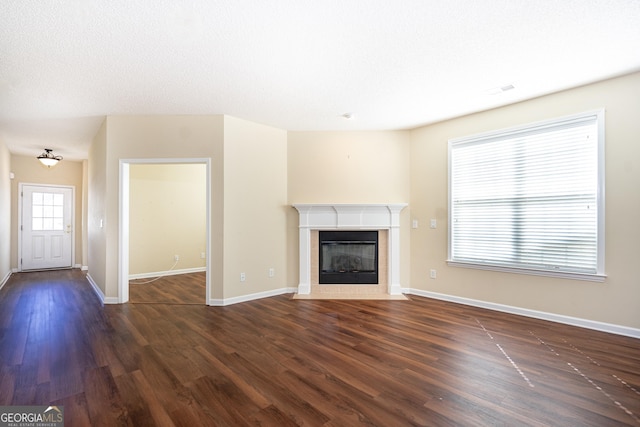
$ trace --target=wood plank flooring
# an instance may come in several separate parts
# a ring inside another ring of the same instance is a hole
[[[132,280],[129,283],[129,301],[132,303],[160,303],[183,304],[206,304],[206,272],[196,272],[192,273],[153,278]]]
[[[640,426],[640,340],[418,297],[406,301],[294,300],[285,295],[223,307],[175,304],[133,304],[101,306],[82,271],[63,271],[13,274],[0,293],[0,405],[63,405],[67,426],[339,426]]]

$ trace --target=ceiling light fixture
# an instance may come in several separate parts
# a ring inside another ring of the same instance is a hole
[[[344,119],[349,120],[353,119],[353,113],[344,113],[342,116]]]
[[[57,163],[63,159],[63,157],[59,155],[55,155],[52,153],[52,149],[45,148],[43,153],[41,155],[37,156],[37,159],[44,165],[50,168],[51,166],[55,166]]]

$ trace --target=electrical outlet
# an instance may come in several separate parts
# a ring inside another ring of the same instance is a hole
[[[177,261],[175,262],[179,261],[179,255],[175,254],[177,255],[174,255],[174,261]]]
[[[268,276],[269,278],[273,278],[275,275],[275,269],[273,268],[269,268],[268,272]]]
[[[240,275],[240,281],[243,282],[246,280],[246,274],[243,272],[241,272]]]
[[[431,269],[430,272],[430,278],[432,279],[436,279],[437,275],[437,273],[435,269]]]
[[[205,259],[206,255],[205,252],[201,252],[200,257],[201,259]]]

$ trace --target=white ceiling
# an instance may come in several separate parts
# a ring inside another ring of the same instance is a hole
[[[190,1],[130,0],[1,0],[0,5],[0,137],[12,153],[37,156],[46,146],[69,159],[86,159],[90,143],[105,115],[158,114],[226,114],[288,130],[373,130],[406,129],[640,70],[640,0],[194,0]],[[489,94],[506,85],[516,86],[514,90]],[[353,113],[352,120],[344,120],[342,114]]]

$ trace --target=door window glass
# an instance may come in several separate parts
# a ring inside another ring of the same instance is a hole
[[[40,192],[34,192],[32,195],[32,230],[37,231],[59,231],[63,230],[63,208],[64,196],[63,194]]]

